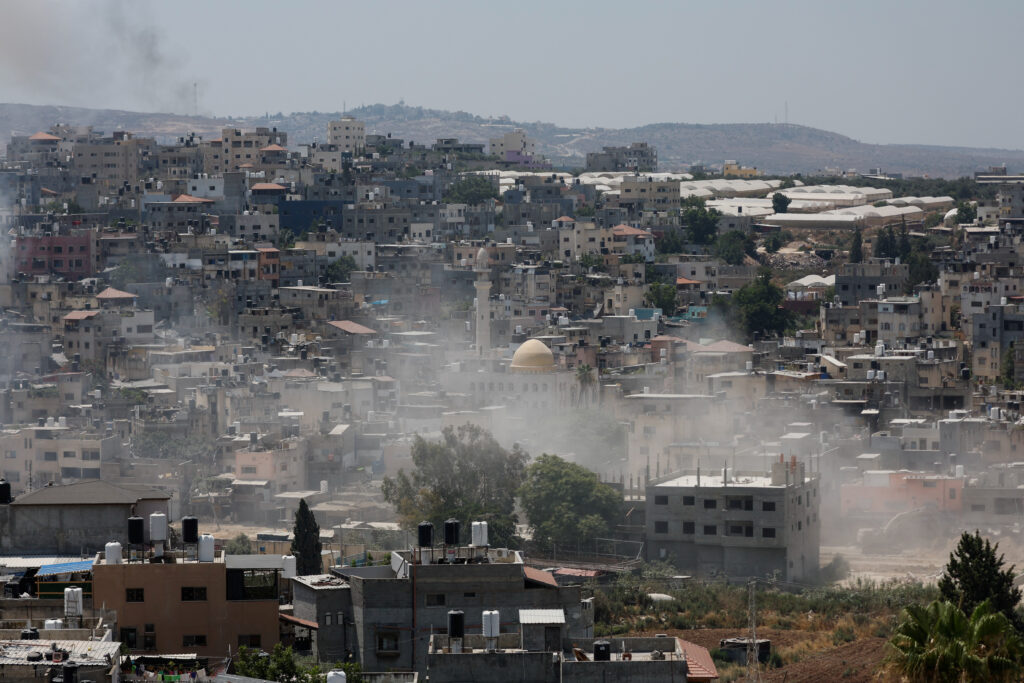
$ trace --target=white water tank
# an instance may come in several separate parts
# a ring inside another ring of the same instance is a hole
[[[487,638],[498,638],[500,631],[500,613],[496,610],[484,610],[482,617],[483,636]]]
[[[752,372],[753,370],[753,361],[746,361],[745,366],[746,371],[748,372]],[[662,349],[663,353],[666,349]]]
[[[485,521],[474,521],[472,524],[471,531],[472,545],[479,547],[483,547],[488,546],[488,523]]]
[[[932,350],[928,350],[927,353],[927,360],[934,360],[935,356],[934,351]]]
[[[104,552],[105,564],[120,564],[122,559],[122,547],[120,543],[116,541],[106,543]]]
[[[209,534],[203,534],[199,536],[198,549],[198,558],[200,562],[214,562],[214,537]]]
[[[297,577],[297,558],[293,555],[284,555],[282,558],[282,578],[290,579]]]
[[[332,670],[327,673],[327,683],[346,683],[347,679],[346,673],[341,670]]]
[[[873,381],[875,378],[876,370],[872,370],[868,369],[866,375],[866,379],[869,381]]]
[[[150,540],[154,542],[162,542],[167,540],[168,529],[167,524],[167,518],[165,514],[157,512],[151,514],[149,518],[150,524]]]
[[[884,343],[880,342],[875,346],[875,356],[880,357],[885,357],[885,347]]]
[[[964,466],[962,465],[955,465],[955,476],[962,479],[965,473]]]
[[[329,491],[329,485],[327,480],[320,480],[320,492],[323,494],[327,494]]]
[[[63,619],[44,619],[44,630],[58,630],[63,629]]]
[[[881,381],[885,381],[886,375],[885,371],[881,370],[879,370],[876,375],[878,380]]]
[[[64,598],[65,616],[74,617],[80,617],[83,613],[83,589],[79,587],[66,588],[64,592]]]

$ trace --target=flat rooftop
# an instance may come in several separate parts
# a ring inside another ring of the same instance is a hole
[[[724,484],[721,472],[717,474],[701,474],[699,487],[704,488],[752,487],[763,488],[776,488],[781,489],[785,488],[785,484],[772,484],[770,477],[761,475],[731,475],[728,482]],[[686,474],[656,484],[657,487],[698,487],[698,478],[696,474]],[[810,477],[805,477],[805,481],[810,481]]]

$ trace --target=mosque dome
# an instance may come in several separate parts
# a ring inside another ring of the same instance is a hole
[[[555,363],[552,351],[542,342],[536,339],[529,339],[518,348],[513,356],[510,368],[513,372],[530,373],[542,373],[555,371]]]

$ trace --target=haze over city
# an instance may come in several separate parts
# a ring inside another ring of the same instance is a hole
[[[292,3],[250,2],[245,12],[230,3],[76,2],[7,3],[0,29],[0,89],[6,102],[191,113],[196,82],[200,113],[224,116],[300,111],[334,111],[366,104],[406,102],[411,105],[577,127],[630,127],[659,122],[719,123],[788,121],[841,133],[865,142],[1024,148],[1024,140],[1014,112],[1022,105],[1014,54],[1023,8],[1010,0],[993,2],[719,3],[520,2],[512,5],[474,2]]]

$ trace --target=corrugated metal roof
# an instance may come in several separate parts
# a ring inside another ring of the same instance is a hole
[[[38,652],[44,655],[44,662],[47,653],[51,650],[52,644],[56,644],[57,648],[70,652],[70,659],[82,666],[92,666],[106,664],[106,657],[116,658],[119,654],[121,643],[117,642],[74,640],[49,640],[43,641],[7,640],[0,642],[0,665],[32,665],[36,663],[27,661],[27,655],[32,652]]]
[[[564,610],[560,609],[519,609],[519,622],[522,624],[540,624],[544,625],[559,624],[565,624],[565,617]]]
[[[36,574],[37,577],[78,572],[91,571],[93,564],[93,559],[55,564],[51,564],[40,566]]]

